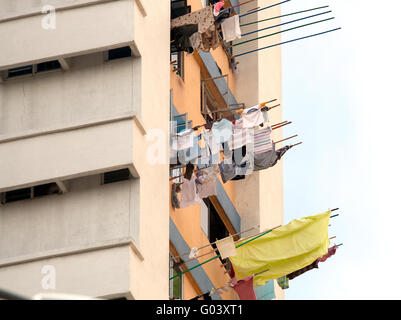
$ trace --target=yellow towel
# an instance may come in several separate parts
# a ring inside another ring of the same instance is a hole
[[[264,285],[266,281],[279,278],[298,270],[310,264],[323,255],[327,254],[329,245],[328,232],[328,227],[331,211],[313,216],[293,220],[287,225],[280,227],[265,235],[238,248],[236,256],[230,257],[237,279],[242,279],[246,277],[268,269],[270,270],[255,277],[254,282],[256,286],[260,286]]]

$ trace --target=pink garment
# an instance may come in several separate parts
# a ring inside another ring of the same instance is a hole
[[[339,246],[335,245],[334,246],[328,249],[328,253],[322,257],[317,259],[319,263],[320,262],[325,262],[327,259],[335,254],[338,247]]]
[[[214,6],[214,14],[216,17],[219,13],[221,9],[224,5],[225,2],[223,1],[221,1],[217,3]]]
[[[233,281],[234,288],[233,286],[233,288],[237,293],[241,301],[242,300],[257,300],[257,298],[254,291],[253,280],[253,276],[250,276],[246,278],[237,282],[238,281]]]

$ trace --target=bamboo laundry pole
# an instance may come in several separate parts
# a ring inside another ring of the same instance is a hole
[[[239,235],[250,231],[260,226],[261,225],[256,225],[246,230],[239,232],[235,234],[231,235],[233,237],[237,235]],[[208,247],[211,245],[216,243],[217,241],[215,242],[206,244],[198,248],[198,250]],[[182,257],[184,255],[186,255],[190,253],[191,252],[186,252],[180,255],[175,257],[175,258]]]
[[[242,37],[245,36],[258,32],[270,29],[281,26],[289,24],[295,22],[301,21],[307,19],[308,19],[325,14],[332,12],[331,10],[329,11],[327,11],[313,15],[297,19],[282,23],[264,28],[253,31],[243,34],[242,33]]]
[[[260,11],[274,7],[290,1],[292,0],[285,0],[287,1],[283,1],[266,7],[253,11],[252,12],[240,15],[239,16],[240,18]]]
[[[289,140],[298,136],[298,134],[297,134],[295,135],[294,135],[290,137],[284,139],[274,142],[274,144],[280,143],[285,141]]]
[[[186,270],[174,276],[169,278],[169,280],[171,280],[179,276],[203,265],[211,261],[220,257],[220,254],[217,255],[193,267],[189,268]],[[276,227],[266,231],[261,234],[242,243],[236,246],[236,248],[238,248],[262,236],[271,232],[275,229],[281,226],[278,226]]]
[[[325,34],[336,31],[342,29],[340,28],[341,27],[337,28],[322,32],[319,33],[306,36],[279,43],[264,47],[246,52],[235,55],[230,58],[234,58],[239,57],[244,55],[262,50],[271,48],[285,44],[301,40],[317,36]]]
[[[269,37],[286,32],[298,29],[304,27],[324,22],[335,19],[332,16],[331,18],[325,19],[310,23],[295,27],[288,29],[283,30],[276,32],[263,36],[240,42],[233,45],[225,46],[229,48],[244,44],[261,39]]]
[[[292,124],[292,122],[287,122],[278,126],[272,127],[272,130],[274,130],[284,127],[284,126]]]
[[[327,8],[330,6],[321,6],[323,7],[319,7],[311,9],[295,12],[278,16],[273,17],[257,21],[243,24],[240,25],[240,27],[246,26],[258,23],[272,20],[280,18],[297,14],[302,13],[308,12],[320,9]]]

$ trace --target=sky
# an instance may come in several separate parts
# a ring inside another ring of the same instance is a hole
[[[401,258],[398,252],[401,211],[399,207],[401,175],[401,149],[398,142],[401,117],[400,91],[401,63],[401,48],[399,40],[401,1],[393,0],[382,2],[368,0],[293,0],[282,5],[282,14],[327,5],[333,12],[324,16],[334,16],[334,20],[303,28],[283,34],[283,41],[339,27],[339,31],[281,46],[283,61],[283,119],[294,123],[284,129],[284,137],[297,134],[303,144],[294,148],[284,156],[284,192],[285,224],[294,219],[323,212],[330,208],[340,208],[338,217],[331,219],[328,236],[337,236],[333,243],[342,243],[335,256],[320,264],[319,268],[306,273],[290,282],[290,287],[286,292],[286,299],[401,299],[401,278],[394,276],[400,267]],[[287,16],[283,22],[295,19]]]

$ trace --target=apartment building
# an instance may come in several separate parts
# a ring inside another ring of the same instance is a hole
[[[165,1],[121,0],[107,1],[101,0],[0,0],[0,13],[0,168],[0,287],[29,296],[41,292],[56,292],[106,298],[151,299],[168,299],[168,253],[169,231],[168,208],[168,160],[155,164],[148,164],[144,152],[152,142],[146,136],[154,128],[168,132],[169,122],[169,49],[170,3]]]
[[[217,195],[203,200],[202,204],[182,209],[173,209],[170,199],[171,184],[183,178],[174,178],[183,172],[169,160],[169,133],[203,124],[218,110],[244,106],[249,107],[271,99],[281,100],[281,52],[279,47],[232,59],[233,55],[267,45],[261,40],[236,47],[221,46],[209,52],[179,53],[170,42],[170,20],[176,16],[198,10],[210,4],[208,0],[177,0],[163,1],[127,0],[0,0],[0,287],[27,296],[42,292],[76,294],[109,299],[193,299],[225,284],[230,280],[222,260],[216,259],[171,280],[170,278],[208,259],[210,255],[184,263],[184,254],[194,248],[208,245],[216,240],[254,227],[246,236],[283,223],[283,187],[281,162],[268,170],[255,172],[240,181],[217,182]],[[253,21],[280,14],[279,6],[245,18],[241,21]],[[204,299],[238,299],[232,290],[220,294],[204,295]],[[266,4],[266,0],[259,0],[236,8],[238,14]],[[281,122],[281,108],[276,108],[268,113],[272,123]],[[281,139],[281,129],[273,131],[273,140]],[[226,0],[225,7],[239,4],[238,0]],[[276,287],[276,298],[283,298],[282,290]],[[280,36],[274,36],[268,41],[279,42]],[[245,30],[257,30],[257,23]],[[151,152],[159,153],[155,162]]]
[[[171,62],[171,120],[175,122],[175,132],[198,126],[213,118],[217,110],[225,110],[242,106],[251,107],[261,102],[276,99],[281,103],[281,48],[276,48],[270,51],[262,51],[232,59],[237,54],[266,46],[266,40],[257,40],[244,45],[231,47],[227,44],[209,52],[195,52],[191,54],[183,52],[175,53],[172,45]],[[233,234],[256,227],[243,235],[250,236],[269,227],[276,226],[283,223],[283,188],[282,163],[270,169],[253,173],[240,181],[230,181],[224,184],[220,179],[217,185],[217,195],[204,199],[201,205],[176,210],[170,205],[170,257],[171,275],[176,275],[210,259],[213,255],[202,255],[214,249],[211,245],[199,252],[199,258],[182,264],[188,259],[188,252],[194,247],[198,248]],[[170,287],[170,298],[189,299],[196,297],[227,284],[230,279],[222,259],[215,259],[171,280]],[[214,1],[189,0],[183,1],[172,1],[172,16],[202,9]],[[280,6],[242,18],[241,24],[280,15]],[[256,1],[236,8],[236,14],[245,13],[255,8],[270,5],[273,1]],[[215,293],[200,299],[237,299],[235,292],[231,290],[222,294]],[[280,108],[274,108],[269,113],[270,122],[274,124],[282,121]],[[171,179],[182,174],[182,170],[171,165],[170,173],[171,183],[181,183],[183,178]],[[276,299],[283,299],[284,293],[275,283]],[[276,141],[282,138],[282,130],[275,130],[272,137]],[[258,29],[257,23],[244,28],[243,33]],[[226,1],[225,8],[238,5],[239,1]],[[273,43],[280,42],[280,36],[276,35],[269,40]],[[231,112],[223,112],[223,116],[228,116]],[[266,22],[264,28],[270,25]]]

